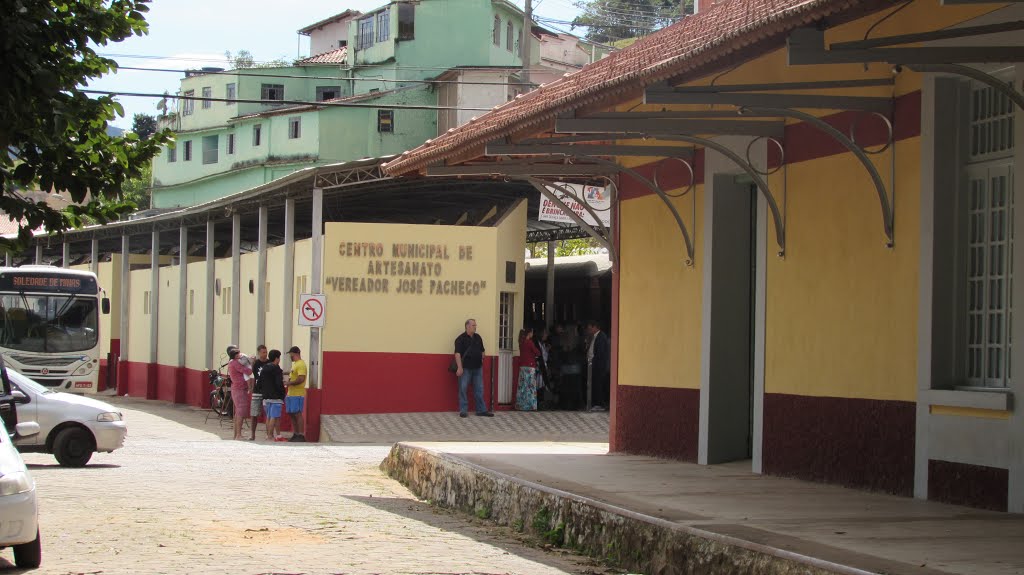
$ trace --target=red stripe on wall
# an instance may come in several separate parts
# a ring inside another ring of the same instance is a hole
[[[455,376],[447,370],[451,358],[450,354],[376,353],[369,352],[323,352],[321,414],[358,414],[456,411],[458,407],[458,385]],[[485,402],[490,400],[490,366],[492,358],[486,358],[483,368]],[[471,390],[466,393],[470,399],[470,410],[475,410]]]
[[[913,491],[916,407],[915,402],[827,397],[813,397],[783,394],[766,393],[764,398],[763,469],[766,473],[869,489],[910,496]]]
[[[618,386],[617,391],[617,412],[612,431],[614,446],[612,451],[691,461],[697,461],[699,434],[700,391],[695,389],[680,389],[634,386]]]
[[[813,160],[849,152],[842,144],[812,125],[803,122],[786,125],[783,144],[786,164]],[[872,114],[849,112],[842,112],[822,117],[822,119],[848,136],[854,136],[857,144],[875,151],[886,143],[889,133],[884,121]],[[899,141],[919,136],[921,129],[921,91],[915,91],[895,99],[893,117],[893,140]],[[632,168],[652,182],[656,174],[658,183],[663,190],[678,190],[687,186],[690,181],[690,172],[676,160],[664,159]],[[625,201],[653,194],[651,189],[624,173],[619,179],[619,191],[621,200]],[[697,150],[692,162],[696,185],[704,182],[705,154],[702,148]],[[775,145],[768,144],[768,167],[774,169],[780,165],[782,157]]]
[[[964,505],[998,511],[1007,511],[1008,499],[1009,473],[1007,469],[934,460],[928,460],[928,498],[934,500],[960,505]]]

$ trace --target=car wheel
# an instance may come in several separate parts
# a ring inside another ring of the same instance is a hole
[[[38,568],[41,563],[41,541],[38,529],[35,540],[31,542],[13,546],[15,563],[18,568]]]
[[[59,432],[53,444],[54,448],[53,452],[59,464],[66,467],[82,467],[90,460],[95,448],[91,434],[85,429],[78,427],[70,427]]]

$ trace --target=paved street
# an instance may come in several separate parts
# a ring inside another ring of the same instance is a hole
[[[97,455],[86,469],[62,469],[48,454],[25,455],[39,488],[44,567],[32,573],[241,573],[508,573],[541,574],[604,572],[587,559],[533,548],[516,542],[513,533],[479,519],[453,514],[416,500],[404,487],[384,477],[377,467],[391,446],[250,443],[227,441],[230,431],[213,420],[204,422],[204,412],[185,407],[117,399],[124,409],[130,430],[126,448],[112,454]],[[13,572],[11,550],[0,551],[0,573]]]

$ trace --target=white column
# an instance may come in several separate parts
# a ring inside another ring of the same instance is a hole
[[[43,252],[43,248],[41,244],[37,242],[35,252],[35,265],[41,265],[42,263]]]
[[[323,197],[323,192],[321,188],[313,188],[312,215],[312,261],[311,286],[310,293],[322,293],[323,241],[323,223],[322,219]],[[309,380],[311,388],[319,388],[320,384],[319,372],[320,336],[320,328],[310,328]]]
[[[98,274],[99,272],[99,240],[95,238],[91,240],[90,251],[90,269],[93,273]]]
[[[123,361],[127,359],[128,355],[129,337],[129,316],[130,266],[129,235],[122,235],[121,262],[121,282],[120,305],[120,348],[119,361]]]
[[[241,296],[240,249],[240,234],[241,216],[237,212],[232,215],[232,306],[231,329],[231,343],[234,345],[239,345],[240,330]]]
[[[10,251],[5,254],[5,266],[10,268],[12,264]]]
[[[150,322],[151,335],[150,342],[150,363],[154,364],[158,363],[159,336],[159,293],[160,283],[159,279],[160,235],[159,231],[153,230],[152,235],[151,267]]]
[[[70,264],[70,245],[65,241],[62,245],[62,268],[68,268]]]
[[[269,211],[267,206],[261,205],[259,209],[258,222],[258,266],[256,291],[257,299],[256,333],[257,345],[265,344],[266,334],[266,293],[267,271],[267,247],[268,215]]]
[[[188,306],[189,302],[188,277],[188,230],[186,226],[182,225],[179,232],[179,289],[178,358],[178,367],[184,367],[186,363],[187,329],[187,319],[189,312]]]
[[[206,227],[206,295],[205,308],[206,312],[205,345],[205,367],[209,369],[216,369],[217,367],[214,363],[214,342],[215,284],[215,261],[214,257],[215,245],[215,221],[209,220]]]
[[[555,316],[555,254],[557,242],[549,241],[547,244],[547,278],[545,308],[545,323],[548,328],[553,327]]]
[[[295,201],[292,197],[285,200],[284,245],[284,265],[282,281],[283,292],[282,319],[282,349],[286,350],[292,346],[294,316],[293,311],[295,307],[294,298],[294,241]],[[288,370],[290,366],[290,359],[286,353],[282,358],[283,369]]]

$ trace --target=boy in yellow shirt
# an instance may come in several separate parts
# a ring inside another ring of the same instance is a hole
[[[306,392],[307,367],[301,356],[301,352],[298,346],[292,346],[288,352],[292,364],[287,385],[287,395],[285,399],[285,408],[292,424],[293,434],[289,441],[294,442],[305,442],[304,431],[304,421],[302,414]]]

